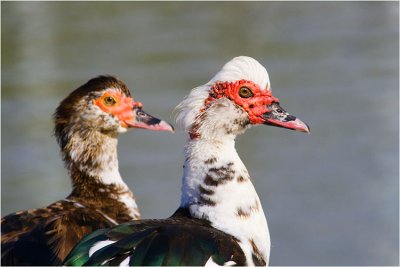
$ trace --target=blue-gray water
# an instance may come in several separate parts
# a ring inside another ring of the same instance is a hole
[[[2,2],[2,22],[1,161],[2,215],[18,210],[43,206],[66,196],[70,190],[70,183],[53,136],[51,116],[57,105],[68,93],[94,76],[107,73],[117,75],[129,85],[136,99],[142,101],[147,112],[171,121],[173,108],[193,87],[207,82],[224,63],[238,55],[253,56],[266,66],[271,78],[274,95],[280,99],[283,107],[309,124],[312,130],[311,135],[270,127],[255,127],[237,139],[237,148],[252,177],[268,219],[272,240],[271,265],[399,265],[399,167],[399,78],[399,11],[398,2],[171,2]],[[178,206],[179,200],[185,135],[181,130],[174,134],[135,130],[120,137],[119,149],[120,171],[136,195],[144,218],[161,218],[169,216]]]

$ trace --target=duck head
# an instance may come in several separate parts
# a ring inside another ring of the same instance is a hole
[[[267,71],[259,62],[252,58],[244,56],[240,56],[233,59],[224,65],[222,69],[206,84],[193,89],[187,97],[176,107],[179,111],[177,118],[177,122],[189,133],[192,139],[198,138],[217,139],[223,136],[235,136],[244,132],[244,130],[252,125],[266,125],[275,126],[308,133],[310,132],[309,127],[299,119],[285,111],[280,105],[279,99],[272,95],[269,78]]]
[[[158,131],[174,131],[173,127],[168,123],[152,116],[143,111],[143,106],[141,102],[135,102],[128,88],[122,81],[115,77],[111,76],[100,76],[90,80],[85,84],[75,90],[60,103],[54,115],[55,127],[55,135],[62,148],[74,134],[79,132],[81,136],[88,136],[93,132],[114,137],[120,133],[126,132],[130,128],[139,128]]]

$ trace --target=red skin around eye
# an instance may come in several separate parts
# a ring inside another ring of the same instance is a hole
[[[126,123],[123,121],[134,120],[134,115],[133,108],[137,106],[137,107],[142,108],[142,102],[134,102],[133,98],[129,97],[125,97],[121,92],[107,91],[99,98],[93,101],[97,106],[105,112],[109,113],[115,116],[117,116],[120,121],[122,126],[127,127]],[[104,103],[105,98],[112,96],[116,101],[115,105],[109,106]]]
[[[264,119],[261,118],[261,115],[269,111],[267,107],[269,105],[273,102],[279,102],[278,98],[273,96],[270,90],[262,89],[256,84],[250,81],[242,80],[232,82],[217,82],[212,88],[208,97],[205,102],[205,108],[208,108],[213,100],[225,97],[231,100],[236,104],[244,109],[248,113],[251,124],[263,123]],[[252,92],[254,96],[247,98],[242,98],[239,94],[239,90],[241,87],[245,87],[249,88]]]

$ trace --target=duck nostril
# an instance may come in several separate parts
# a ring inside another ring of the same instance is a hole
[[[254,104],[251,104],[250,103],[249,108],[254,108]]]
[[[288,115],[285,119],[285,121],[292,121],[296,120],[296,117],[292,115]]]

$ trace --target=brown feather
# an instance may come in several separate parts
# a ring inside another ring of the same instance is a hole
[[[114,226],[115,224],[105,218],[101,213],[96,211],[93,207],[88,208],[79,206],[73,202],[65,201],[59,201],[49,206],[41,209],[31,210],[20,213],[15,213],[7,216],[2,219],[2,237],[1,241],[2,253],[2,265],[60,265],[73,247],[81,238],[97,229]]]

